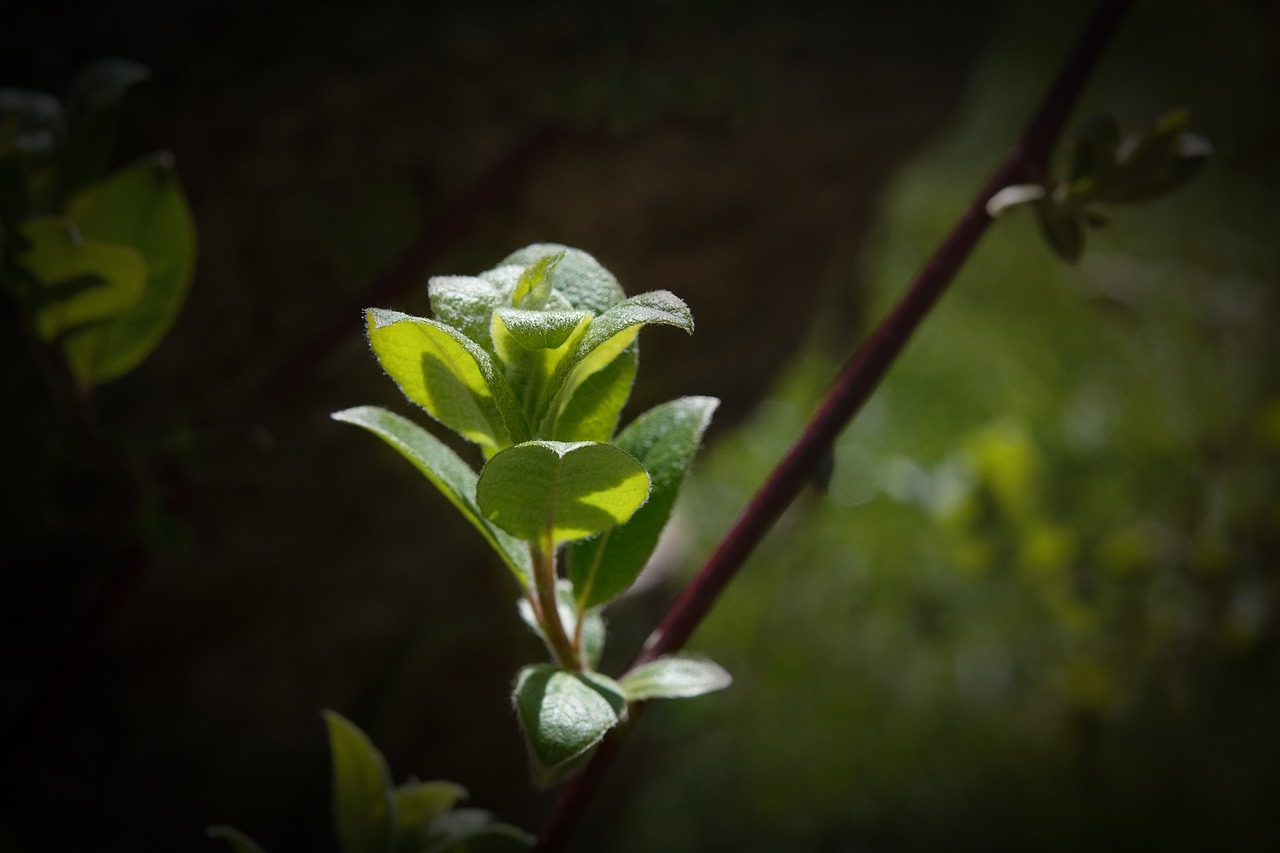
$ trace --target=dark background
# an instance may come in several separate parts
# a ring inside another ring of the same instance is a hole
[[[198,222],[200,261],[190,298],[166,342],[137,372],[100,389],[98,417],[129,471],[110,470],[64,426],[18,340],[4,342],[4,445],[12,457],[6,478],[4,624],[4,788],[0,848],[20,850],[199,849],[204,825],[231,822],[272,850],[329,849],[327,760],[319,708],[335,708],[359,723],[387,755],[394,777],[451,778],[470,788],[474,803],[528,829],[537,827],[551,796],[531,790],[506,693],[513,673],[541,652],[512,614],[513,584],[479,542],[407,465],[368,437],[328,420],[329,411],[369,402],[409,411],[366,351],[358,310],[369,303],[426,314],[425,276],[479,272],[523,244],[550,239],[587,249],[632,292],[666,287],[687,300],[699,325],[695,337],[649,331],[631,413],[681,393],[723,397],[710,445],[741,423],[814,326],[851,340],[867,324],[862,265],[886,181],[956,120],[970,71],[1004,17],[991,3],[803,4],[680,2],[602,4],[230,3],[7,4],[0,36],[0,83],[60,93],[80,66],[109,54],[150,66],[153,78],[128,97],[118,159],[171,149]],[[1017,60],[1031,87],[1043,86],[1084,14],[1061,11]],[[661,583],[616,617],[615,655],[624,660],[673,591]],[[125,481],[144,484],[142,537],[110,511]],[[1258,2],[1231,6],[1275,46],[1276,5]],[[994,147],[965,176],[976,187],[1002,151]]]

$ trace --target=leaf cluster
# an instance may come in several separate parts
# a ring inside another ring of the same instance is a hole
[[[44,93],[10,88],[0,89],[0,287],[20,304],[37,340],[61,353],[80,392],[130,372],[156,348],[176,318],[194,274],[196,240],[192,216],[168,153],[158,153],[115,172],[107,173],[122,101],[129,89],[149,76],[145,68],[125,60],[109,59],[90,66],[75,79],[64,102]]]
[[[479,809],[455,807],[468,796],[466,789],[449,781],[409,781],[394,787],[383,755],[357,726],[335,711],[324,711],[332,762],[332,798],[334,829],[341,853],[508,853],[530,849],[534,839],[518,828],[495,821],[490,813]],[[208,835],[226,841],[235,853],[263,853],[263,849],[245,834],[227,825],[209,827]]]
[[[1167,113],[1146,130],[1122,138],[1116,119],[1104,115],[1084,125],[1071,141],[1071,160],[1066,178],[1055,185],[1050,182],[1009,186],[992,196],[986,208],[993,217],[1013,206],[1032,204],[1042,233],[1051,249],[1066,262],[1076,263],[1082,255],[1088,230],[1106,225],[1108,219],[1096,209],[1097,205],[1120,205],[1157,198],[1178,189],[1202,171],[1214,149],[1207,139],[1189,131],[1190,112],[1184,108]]]
[[[512,699],[528,743],[536,780],[550,783],[579,764],[606,732],[626,719],[629,701],[693,695],[727,686],[728,674],[710,662],[675,658],[656,662],[645,680],[619,682],[594,671],[606,636],[600,609],[631,586],[654,550],[718,400],[690,396],[659,405],[616,432],[638,365],[638,331],[653,324],[694,331],[687,304],[666,290],[627,296],[613,275],[586,252],[555,244],[535,244],[513,253],[494,268],[475,276],[439,276],[427,283],[433,317],[418,317],[383,309],[368,309],[365,324],[372,353],[410,402],[478,448],[482,464],[478,470],[425,429],[405,417],[378,407],[362,406],[335,413],[333,418],[366,428],[396,449],[433,483],[496,551],[522,588],[521,616],[546,644],[553,662],[525,667],[517,676]]]

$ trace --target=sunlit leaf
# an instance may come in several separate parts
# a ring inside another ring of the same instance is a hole
[[[527,666],[519,672],[513,693],[513,700],[522,731],[539,770],[553,772],[581,757],[601,740],[607,732],[625,718],[626,702],[623,692],[616,682],[597,673],[566,671],[547,664]]]
[[[431,481],[471,524],[476,527],[513,572],[522,587],[528,585],[531,571],[528,549],[524,544],[488,521],[483,515],[475,500],[477,475],[465,461],[427,431],[408,419],[379,407],[361,406],[333,413],[333,419],[363,427],[381,438],[400,453]]]
[[[436,319],[443,324],[454,327],[491,354],[495,353],[490,334],[491,317],[494,311],[510,299],[502,289],[484,278],[468,276],[437,276],[429,280],[428,288],[432,311]]]
[[[553,439],[564,441],[609,441],[615,430],[622,410],[630,395],[637,369],[637,347],[634,343],[608,365],[590,376],[581,383],[565,404],[548,431]]]
[[[74,357],[86,364],[95,383],[115,378],[132,370],[157,347],[174,322],[187,295],[195,271],[196,239],[193,218],[168,154],[160,154],[115,173],[68,200],[67,211],[87,240],[96,240],[133,247],[146,261],[146,287],[139,300],[105,327],[102,338]]]
[[[556,377],[551,380],[551,387],[559,389],[547,412],[537,420],[545,420],[541,432],[547,433],[580,387],[589,377],[608,366],[633,342],[643,326],[656,324],[674,326],[693,333],[693,318],[686,304],[669,291],[654,291],[632,297],[616,305],[593,319],[575,354],[563,362]]]
[[[326,709],[324,717],[328,731],[332,762],[333,786],[333,809],[335,830],[342,853],[392,853],[396,824],[394,795],[384,758],[363,732],[340,714]]]
[[[732,683],[732,678],[728,672],[712,661],[689,657],[676,656],[660,658],[629,671],[619,682],[629,701],[695,697],[726,688]]]
[[[522,271],[511,297],[511,306],[531,310],[539,310],[546,306],[552,291],[552,273],[565,255],[565,249],[545,255],[533,262]]]
[[[545,243],[530,245],[513,253],[503,260],[502,264],[527,267],[547,256],[563,252],[563,256],[556,264],[549,276],[551,287],[565,298],[573,308],[598,314],[623,301],[625,295],[616,278],[593,257],[584,251],[557,244]]]
[[[522,437],[527,430],[524,417],[506,381],[487,353],[459,331],[434,321],[380,309],[368,309],[367,326],[370,344],[382,367],[399,386],[409,400],[418,404],[441,423],[481,446],[487,456]]]
[[[512,446],[491,458],[482,471],[477,486],[477,502],[486,518],[513,535],[526,540],[557,543],[588,536],[625,521],[646,501],[649,491],[649,478],[642,465],[624,451],[603,443],[535,441]]]
[[[616,445],[637,459],[649,473],[651,484],[650,499],[626,523],[570,547],[567,552],[567,573],[573,583],[579,607],[590,608],[607,602],[630,586],[648,561],[669,518],[681,485],[719,401],[708,397],[687,397],[658,406],[638,418],[617,437]]]
[[[592,314],[580,311],[530,311],[504,307],[493,314],[491,337],[496,351],[506,370],[506,377],[515,394],[522,402],[525,416],[533,417],[550,391],[549,386],[559,367],[574,351],[589,327]]]

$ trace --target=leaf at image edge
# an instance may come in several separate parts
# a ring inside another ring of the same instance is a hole
[[[364,733],[341,714],[326,709],[323,713],[329,738],[332,767],[333,816],[335,833],[342,853],[392,853],[396,825],[394,796],[385,759]]]

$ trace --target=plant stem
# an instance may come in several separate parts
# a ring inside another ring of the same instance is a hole
[[[554,544],[548,539],[543,545],[531,544],[531,554],[533,559],[534,593],[534,609],[554,655],[561,666],[571,670],[582,670],[581,657],[576,646],[572,643],[567,635],[560,615],[556,592],[557,575]]]
[[[1072,106],[1126,12],[1132,0],[1103,0],[1082,32],[1026,131],[1009,151],[918,274],[902,298],[845,365],[807,427],[733,525],[710,558],[667,611],[631,668],[682,648],[718,596],[790,503],[799,495],[822,456],[865,403],[917,327],[955,277],[992,221],[985,204],[997,191],[1012,184],[1041,179]],[[563,848],[617,750],[621,732],[609,735],[589,764],[565,784],[542,830],[535,850],[554,851]]]

